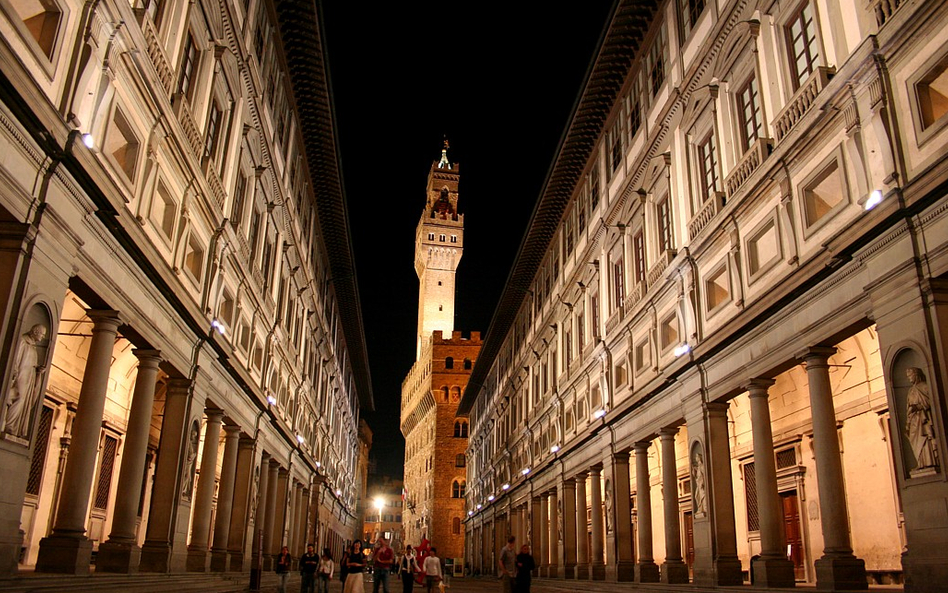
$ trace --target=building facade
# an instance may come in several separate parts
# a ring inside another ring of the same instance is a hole
[[[405,543],[415,545],[426,539],[438,548],[439,556],[454,562],[463,557],[465,540],[462,526],[466,480],[467,419],[456,419],[457,408],[480,349],[481,339],[478,331],[465,336],[454,328],[455,273],[463,251],[463,215],[458,212],[459,165],[448,162],[446,144],[440,161],[432,164],[427,183],[427,202],[416,230],[415,268],[419,279],[418,347],[416,361],[402,385],[400,427],[406,441],[404,476],[406,495],[403,517]]]
[[[458,411],[471,422],[465,531],[474,569],[491,573],[507,533],[532,544],[542,576],[726,586],[753,580],[760,587],[784,587],[807,581],[825,589],[865,589],[868,583],[905,583],[906,591],[937,591],[948,578],[948,523],[942,510],[948,501],[945,422],[948,250],[948,92],[948,7],[942,3],[873,1],[617,2]]]
[[[0,467],[8,478],[0,494],[0,573],[8,575],[24,564],[45,572],[87,573],[94,553],[96,572],[243,571],[267,565],[283,543],[297,556],[307,541],[336,549],[360,533],[360,413],[373,405],[335,143],[319,20],[312,4],[289,2],[79,2],[61,0],[39,3],[14,0],[0,5],[0,153],[0,225],[4,245],[0,270],[0,340],[2,419]]]

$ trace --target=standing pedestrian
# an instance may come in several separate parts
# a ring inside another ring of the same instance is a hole
[[[501,588],[501,593],[513,593],[513,581],[517,574],[516,559],[516,553],[514,544],[516,536],[510,535],[507,540],[507,544],[501,549],[498,562],[500,572]]]
[[[315,584],[316,579],[315,575],[320,561],[318,557],[315,553],[314,544],[307,544],[307,551],[300,559],[299,565],[301,576],[301,593],[315,593]]]
[[[344,586],[343,593],[363,593],[364,589],[363,580],[363,574],[365,567],[365,563],[364,556],[362,552],[362,545],[360,540],[355,540],[351,547],[346,564],[347,568],[347,575]]]
[[[317,593],[329,593],[329,583],[332,578],[334,571],[334,564],[332,559],[331,550],[328,548],[324,548],[317,570]]]
[[[437,557],[437,551],[435,547],[431,547],[428,555],[425,559],[423,565],[423,569],[425,573],[426,589],[427,593],[432,593],[432,589],[442,580],[441,560]]]
[[[535,562],[530,552],[529,546],[525,544],[521,548],[520,552],[516,557],[516,566],[517,568],[514,589],[515,593],[529,593],[530,591],[532,576],[532,572],[535,568]]]
[[[380,536],[379,545],[374,556],[374,570],[373,593],[378,593],[380,582],[382,585],[384,593],[389,593],[389,589],[388,580],[390,571],[394,562],[394,550],[389,546],[386,538]]]
[[[275,566],[275,571],[278,576],[278,593],[286,593],[286,584],[292,561],[289,551],[287,546],[283,546],[277,558]]]
[[[403,593],[412,593],[415,576],[419,569],[417,563],[415,553],[411,545],[407,545],[404,553],[401,557],[398,564],[398,573],[399,577],[402,581],[403,587]]]

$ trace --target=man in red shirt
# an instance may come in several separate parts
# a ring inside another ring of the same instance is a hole
[[[373,593],[379,593],[379,583],[382,583],[384,593],[389,593],[388,577],[392,566],[394,562],[394,551],[383,536],[379,540],[379,547],[376,551],[374,556],[373,585]]]

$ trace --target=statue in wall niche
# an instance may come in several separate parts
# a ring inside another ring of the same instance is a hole
[[[188,440],[186,459],[184,467],[185,475],[182,481],[181,496],[183,500],[190,502],[192,498],[196,468],[197,455],[199,443],[200,431],[198,421],[192,423]]]
[[[31,414],[42,382],[38,347],[47,336],[47,328],[41,324],[34,324],[28,332],[22,335],[16,347],[6,405],[4,412],[3,431],[7,434],[26,439],[29,435]]]
[[[613,500],[612,495],[611,480],[607,478],[604,483],[605,487],[604,502],[605,508],[606,530],[607,533],[612,533],[613,529]]]
[[[697,444],[693,447],[691,459],[691,472],[694,512],[694,517],[704,517],[707,513],[707,494],[706,471],[703,455],[700,446]]]
[[[922,370],[916,367],[911,367],[906,370],[906,375],[912,385],[907,394],[906,432],[917,463],[911,473],[916,473],[925,469],[938,467],[938,460],[935,431],[932,419],[932,413],[930,391]]]

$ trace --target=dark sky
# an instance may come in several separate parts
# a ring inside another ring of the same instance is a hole
[[[414,362],[418,283],[413,267],[414,232],[425,202],[425,183],[431,162],[439,158],[443,135],[451,141],[450,160],[460,164],[459,211],[465,215],[465,250],[458,270],[455,330],[486,332],[496,305],[611,8],[610,0],[590,0],[568,4],[572,9],[540,2],[374,3],[328,0],[323,3],[327,48],[343,172],[376,410],[365,416],[375,435],[371,454],[380,475],[402,477],[404,440],[399,430],[400,384]]]

